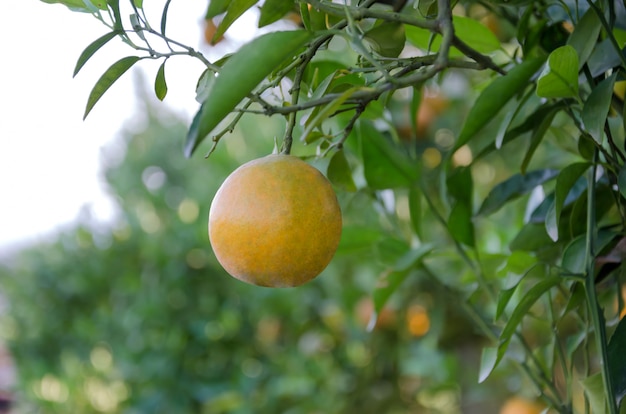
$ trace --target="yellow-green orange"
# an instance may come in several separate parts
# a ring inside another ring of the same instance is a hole
[[[296,157],[288,155],[270,155],[249,162],[241,166],[228,176],[216,194],[210,209],[208,226],[210,242],[217,259],[227,272],[235,278],[255,285],[275,287],[289,287],[298,286],[314,278],[325,269],[335,253],[340,239],[342,222],[341,213],[336,196],[328,180],[318,170]]]

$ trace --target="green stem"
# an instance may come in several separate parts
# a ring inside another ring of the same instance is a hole
[[[588,174],[587,209],[586,257],[586,271],[585,288],[588,306],[593,326],[595,332],[594,336],[597,349],[600,353],[601,359],[602,377],[607,399],[610,414],[618,414],[618,410],[614,390],[612,384],[608,361],[607,339],[606,328],[602,311],[599,305],[595,288],[595,256],[594,245],[597,228],[595,218],[596,213],[595,196],[595,181],[597,166],[598,151],[596,150],[594,154],[593,166]]]

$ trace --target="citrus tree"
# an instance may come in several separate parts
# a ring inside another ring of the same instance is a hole
[[[207,67],[197,81],[198,110],[181,143],[185,156],[218,152],[244,120],[279,119],[283,130],[275,151],[305,158],[322,170],[334,185],[344,208],[344,226],[339,252],[377,252],[378,283],[371,293],[374,312],[370,326],[396,296],[417,295],[421,287],[431,292],[424,306],[434,313],[438,305],[452,300],[480,338],[482,350],[477,375],[479,383],[486,381],[506,365],[518,368],[545,406],[559,413],[584,412],[617,413],[626,391],[626,331],[622,263],[625,252],[626,195],[624,90],[626,65],[626,5],[619,1],[377,1],[210,0],[205,17],[213,25],[209,40],[217,43],[246,11],[258,11],[258,25],[264,32],[229,55],[211,60],[183,40],[169,38],[166,26],[170,0],[166,0],[158,21],[149,21],[143,1],[44,0],[90,14],[107,27],[107,33],[90,43],[78,58],[75,75],[104,44],[118,39],[129,45],[129,54],[108,67],[88,95],[85,118],[103,95],[128,69],[148,59],[161,62],[154,82],[154,94],[161,100],[167,95],[167,66],[169,59],[198,59]],[[368,214],[355,214],[364,203],[372,207]],[[452,332],[452,341],[466,341],[465,336]],[[414,316],[420,309],[406,304]],[[246,143],[259,138],[246,135]],[[419,317],[412,329],[419,330]]]

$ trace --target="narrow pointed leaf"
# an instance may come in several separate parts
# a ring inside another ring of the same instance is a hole
[[[460,202],[455,203],[448,218],[447,226],[450,233],[455,240],[473,248],[475,244],[474,233],[474,228],[472,220],[472,215],[471,206],[464,202],[458,201]]]
[[[530,172],[524,175],[517,174],[494,187],[483,202],[479,210],[478,214],[485,215],[491,214],[499,209],[505,204],[512,200],[530,192],[539,185],[554,178],[558,174],[558,170],[546,169],[544,170],[538,170]]]
[[[520,170],[521,170],[522,174],[526,173],[528,166],[536,150],[543,139],[546,133],[551,125],[553,120],[555,116],[558,111],[556,109],[550,111],[543,119],[540,124],[536,126],[531,136],[530,143],[529,147],[522,162]]]
[[[159,68],[155,79],[155,83],[154,87],[155,89],[155,93],[158,99],[162,101],[165,97],[167,95],[168,89],[165,77],[165,60]]]
[[[579,70],[587,61],[587,60],[593,51],[598,39],[602,26],[599,18],[593,8],[589,8],[576,25],[567,42],[567,44],[573,47],[578,54],[579,60]]]
[[[75,77],[88,60],[103,46],[112,39],[117,36],[118,32],[114,31],[106,34],[97,39],[87,46],[81,54],[78,59],[74,70],[73,75]]]
[[[598,143],[602,142],[604,126],[609,112],[615,82],[617,75],[616,71],[613,75],[596,85],[587,99],[583,107],[582,116],[583,123],[587,131],[594,139]]]
[[[82,0],[41,0],[44,2],[49,4],[58,3],[67,6],[70,10],[82,12],[91,12],[90,7]],[[106,0],[92,0],[91,3],[95,8],[103,10],[107,10],[107,4]]]
[[[567,197],[571,189],[585,171],[589,168],[590,164],[585,162],[571,164],[564,168],[559,174],[556,180],[555,195],[555,218],[557,226],[560,221],[560,216]]]
[[[593,413],[604,413],[608,412],[606,404],[606,394],[601,373],[597,373],[590,376],[581,381],[586,397],[591,407]]]
[[[608,363],[612,386],[618,403],[621,402],[626,394],[626,352],[623,351],[626,349],[626,318],[622,318],[609,341],[607,350],[608,356]]]
[[[416,235],[421,238],[422,236],[422,194],[421,189],[416,185],[412,185],[409,191],[409,211],[411,222],[412,228]]]
[[[230,0],[210,0],[206,15],[205,14],[205,19],[210,19],[222,13],[226,12],[229,6]]]
[[[120,9],[119,0],[107,0],[108,5],[111,9],[113,11],[114,27],[114,31],[124,31],[121,15]]]
[[[189,130],[185,146],[185,155],[190,156],[200,143],[236,106],[245,97],[268,75],[279,65],[286,60],[291,58],[310,37],[309,33],[305,31],[284,31],[265,34],[245,45],[229,58],[223,66],[213,83],[206,99],[201,106],[197,129]]]
[[[135,56],[129,56],[119,60],[109,67],[96,83],[89,96],[83,119],[85,119],[94,106],[109,88],[131,67],[142,58]]]
[[[537,95],[546,98],[566,98],[578,95],[578,74],[579,60],[576,50],[571,46],[567,45],[558,48],[550,53],[547,64],[540,76],[537,82]]]
[[[500,111],[511,98],[528,86],[529,81],[543,63],[543,59],[530,59],[518,65],[512,69],[504,76],[496,78],[480,95],[470,111],[461,131],[454,149],[457,149],[464,145],[481,129],[494,118],[496,114]]]
[[[498,351],[498,347],[485,347],[482,351],[481,359],[480,364],[479,377],[478,382],[481,383],[485,381],[489,376],[495,367],[497,361]]]
[[[217,28],[215,33],[213,37],[213,42],[220,38],[237,19],[258,2],[258,0],[231,0],[228,5],[227,9],[226,14],[221,22]],[[281,45],[278,42],[277,45]]]
[[[163,35],[165,35],[166,31],[167,21],[168,11],[171,1],[172,0],[167,0],[163,8],[160,25],[161,33]],[[211,0],[210,5],[214,3],[215,2]]]

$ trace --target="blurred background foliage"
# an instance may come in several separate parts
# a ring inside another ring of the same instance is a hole
[[[343,237],[335,259],[320,277],[297,289],[266,289],[245,284],[226,275],[211,253],[206,226],[210,200],[225,177],[243,162],[268,154],[285,131],[284,118],[245,115],[207,161],[200,156],[185,159],[181,150],[188,125],[139,90],[142,106],[104,155],[104,178],[118,209],[114,223],[94,223],[86,209],[84,218],[53,241],[23,251],[0,266],[0,286],[8,304],[0,330],[16,363],[19,378],[14,395],[17,413],[285,413],[289,414],[376,413],[540,413],[544,406],[533,402],[539,392],[523,375],[532,368],[562,396],[580,404],[577,368],[586,377],[595,361],[579,363],[589,355],[588,329],[569,313],[585,313],[583,298],[565,282],[535,300],[519,320],[519,339],[512,342],[497,370],[479,384],[482,348],[497,342],[503,320],[493,317],[501,303],[513,310],[537,282],[555,273],[570,242],[585,230],[576,226],[586,212],[568,205],[573,230],[554,244],[545,231],[546,195],[554,190],[554,183],[544,182],[501,202],[492,214],[469,213],[466,224],[451,221],[455,198],[472,207],[485,199],[495,185],[517,173],[525,158],[533,125],[501,149],[478,156],[493,143],[494,129],[502,123],[503,111],[444,167],[441,162],[449,155],[473,101],[491,80],[493,74],[450,69],[411,93],[421,94],[418,109],[411,94],[400,90],[383,103],[371,103],[340,150],[331,157],[315,157],[329,147],[294,142],[293,154],[304,157],[329,176],[337,191],[344,217]],[[560,113],[547,130],[527,170],[560,170],[580,159],[579,148],[568,131],[570,121]],[[505,21],[468,7],[467,15],[485,24],[505,45],[515,31]],[[610,329],[620,321],[616,290],[599,287],[601,304],[607,308]],[[565,378],[555,362],[556,347],[565,344],[571,376]],[[519,109],[519,119],[529,119],[542,100],[533,94]],[[351,116],[342,113],[325,123],[326,131],[341,130]],[[340,42],[329,56],[356,57],[347,44]],[[516,285],[522,286],[501,302],[488,296]],[[402,177],[402,163],[411,162],[412,177]],[[535,46],[547,53],[555,44]],[[301,136],[304,126],[297,125],[294,136]],[[377,303],[385,306],[373,317]],[[580,246],[567,257],[573,261]],[[321,71],[326,62],[314,62]]]
[[[278,119],[247,116],[208,161],[200,157],[185,159],[180,149],[185,123],[144,96],[145,105],[104,154],[104,178],[118,207],[117,218],[111,226],[92,222],[87,209],[82,220],[54,241],[25,250],[0,268],[3,295],[10,300],[10,310],[2,319],[2,331],[17,365],[19,383],[15,397],[18,412],[81,413],[318,413],[493,412],[506,396],[523,388],[523,381],[505,369],[478,387],[476,375],[484,339],[474,329],[461,305],[462,298],[439,283],[438,278],[463,283],[463,264],[452,254],[441,254],[430,261],[439,278],[415,271],[374,322],[372,294],[391,265],[405,249],[411,234],[406,191],[374,192],[365,185],[355,192],[338,191],[346,226],[337,256],[321,276],[299,289],[267,289],[244,284],[226,275],[211,253],[206,231],[206,220],[211,198],[224,178],[241,163],[270,152],[284,125]],[[426,164],[446,127],[454,124],[463,105],[451,102],[454,109],[428,129],[436,138],[404,143],[408,151],[415,143]],[[510,228],[494,225],[484,230],[497,244],[507,239]],[[431,233],[433,242],[447,237],[424,219],[424,230]],[[307,147],[300,146],[293,151],[306,153]]]

